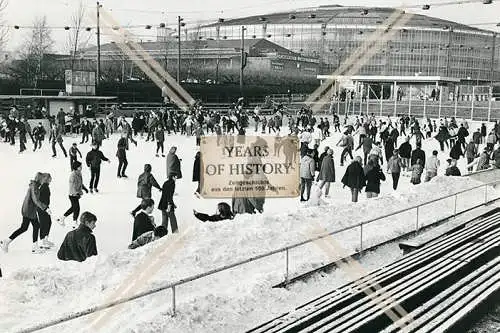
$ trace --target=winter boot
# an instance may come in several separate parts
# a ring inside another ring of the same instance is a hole
[[[93,188],[91,188],[89,189],[90,193],[93,193]]]
[[[9,238],[6,239],[1,241],[0,242],[0,246],[2,250],[6,253],[8,253],[8,247],[10,243],[12,240]]]
[[[94,191],[97,193],[100,191],[96,188],[94,188]]]
[[[78,228],[79,224],[77,220],[75,220],[74,219],[72,228],[74,229]]]

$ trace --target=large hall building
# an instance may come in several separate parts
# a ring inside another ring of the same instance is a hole
[[[407,13],[398,16],[394,8],[378,8],[331,6],[318,7],[287,12],[225,20],[204,26],[199,29],[199,38],[219,40],[240,40],[242,33],[242,26],[245,26],[244,39],[266,39],[305,57],[317,58],[319,62],[319,73],[330,74],[358,48],[365,43],[373,44],[376,52],[361,63],[355,75],[402,76],[425,76],[442,77],[472,81],[485,84],[493,81],[500,82],[500,42],[497,33],[453,22],[422,15]],[[376,32],[387,28],[387,22],[395,17],[402,18],[400,22],[391,24],[392,31],[384,37],[371,40]]]

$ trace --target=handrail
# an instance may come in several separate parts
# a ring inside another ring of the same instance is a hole
[[[127,297],[119,299],[103,304],[92,307],[82,311],[76,312],[65,317],[57,319],[47,323],[43,323],[17,332],[24,333],[32,332],[50,327],[68,321],[116,306],[124,303],[169,289],[173,289],[176,287],[202,278],[211,275],[261,259],[284,252],[286,252],[288,261],[288,252],[289,250],[341,232],[357,228],[370,223],[411,210],[416,209],[423,206],[452,197],[480,188],[489,186],[500,183],[500,179],[495,181],[483,184],[459,191],[453,194],[448,195],[435,199],[427,201],[423,203],[402,209],[353,225],[330,232],[290,245],[230,264],[217,268],[189,277],[182,279]],[[174,305],[173,307],[175,316],[175,292],[173,298]],[[288,278],[288,264],[287,266],[286,278]],[[485,200],[485,205],[487,202],[487,191]],[[417,216],[417,230],[418,228],[418,214]]]

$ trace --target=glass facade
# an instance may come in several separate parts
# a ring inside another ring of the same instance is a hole
[[[245,38],[265,38],[292,51],[320,59],[321,74],[329,74],[336,70],[342,63],[348,61],[353,52],[365,44],[372,48],[365,46],[361,62],[357,57],[353,63],[357,75],[391,75],[412,76],[416,74],[424,76],[439,76],[482,81],[500,81],[500,39],[491,32],[419,15],[415,15],[402,27],[395,28],[388,33],[389,38],[373,38],[373,34],[380,33],[383,20],[388,18],[392,10],[388,9],[369,9],[370,14],[379,10],[381,15],[364,16],[347,11],[342,15],[342,10],[335,9],[333,14],[327,10],[318,12],[318,18],[294,20],[273,17],[263,22],[257,18],[238,19],[220,24],[220,38],[229,39],[241,39],[241,25],[246,26]],[[217,24],[200,28],[200,36],[217,39]],[[279,14],[287,18],[289,14]]]

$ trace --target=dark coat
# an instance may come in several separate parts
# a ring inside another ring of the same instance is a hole
[[[109,159],[105,157],[101,151],[97,149],[97,150],[92,149],[87,155],[86,158],[86,162],[87,166],[94,168],[96,168],[100,167],[102,161],[109,161]]]
[[[412,151],[412,147],[410,143],[409,142],[405,142],[401,144],[398,151],[401,158],[410,158],[411,156]]]
[[[461,173],[457,166],[453,166],[448,168],[447,167],[445,174],[447,176],[461,176]]]
[[[39,187],[39,196],[40,202],[41,202],[48,207],[49,205],[50,207],[50,198],[51,194],[49,186],[46,182]]]
[[[435,137],[435,139],[439,141],[439,142],[443,142],[451,138],[451,136],[447,128],[443,126],[441,126],[438,133]]]
[[[154,231],[155,227],[155,226],[151,220],[150,216],[143,212],[139,212],[135,217],[134,222],[132,240],[133,241],[135,240],[144,233],[150,231]]]
[[[355,161],[348,166],[344,175],[342,179],[342,183],[352,189],[353,188],[361,189],[365,186],[366,180],[362,165]]]
[[[175,190],[175,181],[172,179],[168,179],[170,180],[165,181],[162,187],[162,195],[159,202],[158,207],[158,209],[162,210],[166,210],[169,204],[174,208],[176,208],[176,207],[173,201],[173,197]]]
[[[368,192],[380,193],[380,186],[381,180],[386,180],[386,178],[379,166],[375,166],[369,170],[368,171],[366,175],[366,186],[365,191]]]
[[[40,201],[39,197],[40,195],[39,189],[40,185],[39,182],[31,181],[27,192],[23,202],[22,209],[22,216],[33,220],[37,220],[37,207],[43,210],[46,210],[48,206]]]
[[[195,217],[204,222],[206,221],[215,222],[226,220],[230,220],[232,218],[230,217],[224,217],[219,214],[211,215],[206,214],[197,212],[193,215],[195,215]]]
[[[169,152],[167,156],[166,162],[167,164],[167,178],[171,176],[176,176],[177,179],[181,179],[182,175],[180,161],[177,155],[173,153]]]
[[[422,149],[418,148],[417,148],[412,152],[411,157],[411,164],[412,166],[416,164],[417,159],[420,159],[422,163],[422,167],[425,168],[425,164],[426,160],[425,157],[425,153]]]
[[[127,143],[127,139],[125,138],[120,138],[117,144],[117,151],[116,156],[117,158],[122,160],[126,159],[126,153]]]
[[[327,155],[323,158],[322,162],[318,177],[319,180],[322,180],[326,182],[335,182],[335,170],[333,157],[331,155]]]
[[[158,183],[152,174],[148,172],[144,172],[139,176],[137,186],[137,197],[143,199],[148,199],[152,197],[151,191],[152,187],[154,187],[160,190],[161,189]]]
[[[92,233],[91,229],[85,225],[81,224],[76,230],[71,231],[66,235],[64,240],[58,252],[57,256],[60,260],[69,261],[69,260],[81,262],[86,260],[86,258],[93,256],[98,254],[96,245],[96,241],[95,237]]]
[[[195,182],[201,181],[200,180],[200,174],[201,170],[200,159],[200,155],[201,154],[197,153],[194,160],[193,169],[192,181]]]
[[[459,156],[463,156],[463,153],[461,147],[462,146],[460,142],[461,141],[457,141],[454,145],[450,151],[450,157],[457,160],[461,157]]]

